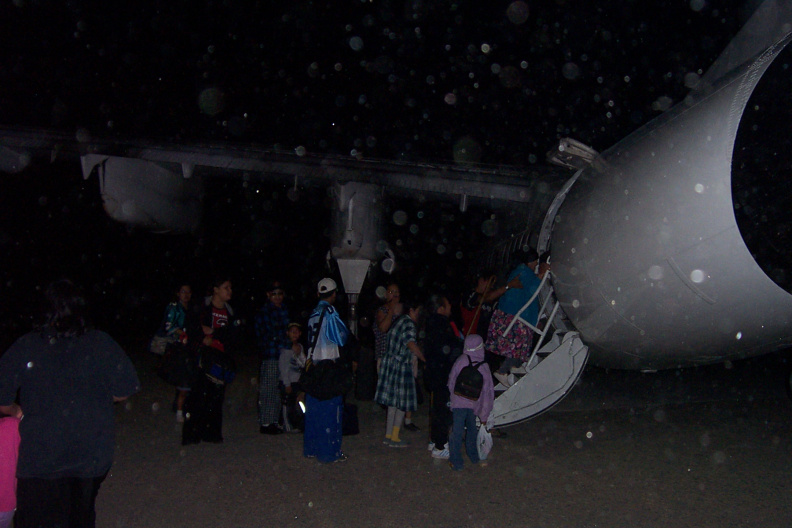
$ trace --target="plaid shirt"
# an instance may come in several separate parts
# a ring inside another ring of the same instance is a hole
[[[291,344],[286,335],[286,329],[290,321],[288,315],[288,311],[285,305],[278,307],[273,303],[269,302],[258,312],[255,318],[255,328],[257,340],[257,347],[259,352],[264,358],[271,359],[279,359],[281,348],[290,348]]]
[[[413,355],[407,346],[409,342],[417,342],[417,331],[414,322],[405,314],[397,320],[388,333],[386,356],[394,356],[398,362],[403,363],[411,364]]]
[[[379,403],[388,406],[392,406],[405,411],[413,411],[417,409],[417,396],[412,367],[412,353],[408,347],[408,343],[416,341],[417,331],[415,324],[408,315],[402,315],[394,324],[388,332],[388,348],[383,358],[375,396],[375,400]]]

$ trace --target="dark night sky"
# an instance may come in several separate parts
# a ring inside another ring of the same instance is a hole
[[[566,0],[540,2],[380,1],[304,2],[104,0],[96,1],[13,0],[0,5],[0,123],[72,131],[83,128],[95,136],[138,137],[304,147],[308,151],[386,159],[444,161],[460,160],[458,147],[465,146],[469,161],[517,165],[540,163],[559,137],[570,136],[602,150],[684,97],[692,74],[702,74],[747,18],[741,1],[657,1],[579,2]],[[166,237],[130,231],[103,216],[95,182],[81,182],[78,167],[56,167],[0,178],[0,306],[2,324],[24,327],[34,286],[60,275],[78,276],[99,301],[106,323],[119,322],[147,334],[158,321],[139,321],[141,312],[156,320],[175,276],[191,277],[200,292],[210,270],[227,269],[237,278],[238,304],[253,304],[265,278],[298,268],[311,278],[293,278],[295,292],[323,273],[327,212],[324,190],[305,190],[298,203],[287,200],[283,186],[261,184],[259,193],[232,180],[212,183],[205,226],[197,236]],[[398,237],[406,270],[426,277],[416,289],[428,288],[440,276],[449,289],[463,282],[456,265],[478,249],[480,226],[490,212],[474,210],[465,218],[445,206],[415,206],[393,199],[387,213],[403,207],[412,216],[406,227],[391,226],[391,244]],[[416,237],[407,231],[412,223],[421,227]]]
[[[293,148],[301,145],[313,153],[361,154],[367,157],[389,159],[450,160],[459,141],[469,137],[482,149],[478,161],[522,165],[540,160],[558,137],[569,135],[602,150],[660,112],[656,105],[662,96],[678,102],[686,92],[685,75],[705,70],[745,20],[741,2],[627,0],[603,2],[548,1],[544,2],[376,1],[307,2],[201,1],[79,1],[17,0],[0,6],[2,61],[0,65],[0,123],[88,129],[95,135],[158,136],[195,140],[224,139]]]

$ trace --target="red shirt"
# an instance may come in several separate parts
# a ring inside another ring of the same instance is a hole
[[[207,320],[202,321],[202,324],[213,329],[224,327],[228,324],[229,316],[228,312],[226,308],[217,308],[210,304],[210,311],[208,315],[209,316]],[[213,336],[212,342],[211,346],[219,350],[224,351],[224,344]]]

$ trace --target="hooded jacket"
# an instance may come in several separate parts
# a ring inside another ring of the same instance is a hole
[[[478,370],[482,374],[483,380],[482,392],[478,400],[473,401],[454,394],[454,387],[458,376],[462,369],[470,364],[468,358],[474,363],[484,361],[485,355],[482,338],[475,334],[471,334],[465,340],[463,354],[457,359],[452,368],[448,381],[448,386],[450,394],[451,409],[472,409],[482,423],[486,423],[493,408],[494,396],[494,386],[490,369],[486,362],[478,366]]]

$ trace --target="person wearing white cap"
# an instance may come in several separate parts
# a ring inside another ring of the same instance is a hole
[[[304,431],[304,457],[317,458],[320,462],[327,463],[347,460],[346,455],[341,451],[342,431],[341,421],[343,400],[341,395],[323,401],[306,394],[306,404]],[[308,320],[308,343],[314,343],[312,351],[309,353],[311,361],[315,363],[324,360],[336,360],[340,358],[339,347],[346,343],[349,331],[333,305],[337,296],[337,285],[333,279],[325,278],[316,285],[320,301]]]

